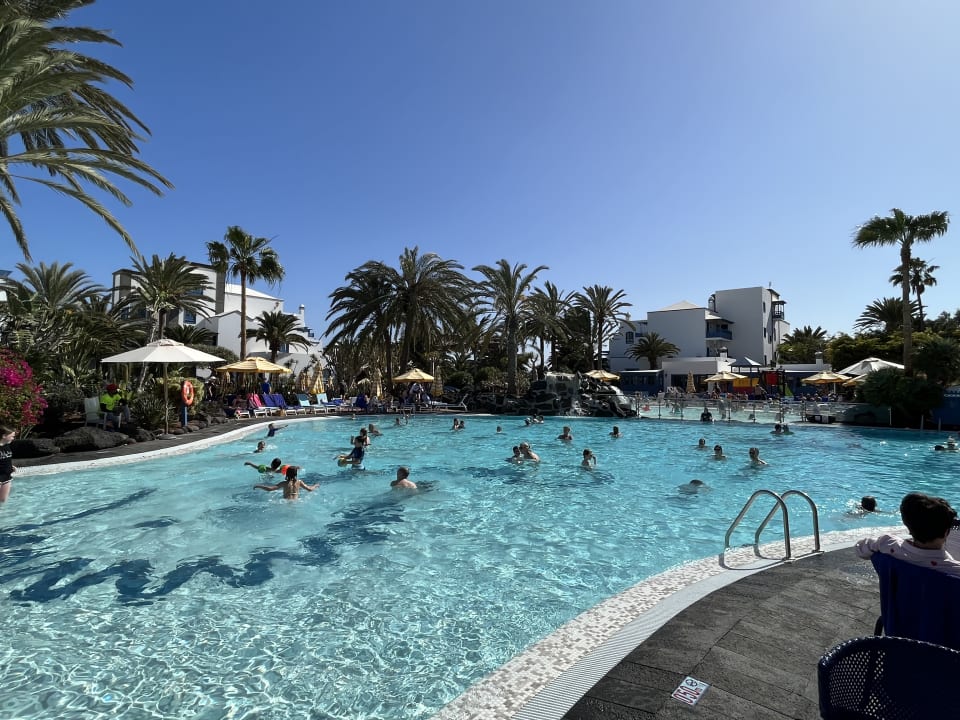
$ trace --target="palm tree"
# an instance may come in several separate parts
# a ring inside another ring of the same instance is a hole
[[[283,280],[285,272],[274,249],[269,246],[271,241],[265,238],[255,238],[238,226],[229,226],[225,234],[224,242],[214,241],[206,243],[210,263],[217,272],[239,278],[241,289],[240,335],[240,354],[242,358],[247,358],[247,300],[246,293],[248,284],[261,279],[272,285]]]
[[[197,346],[211,346],[215,338],[214,334],[211,330],[194,325],[175,325],[166,329],[165,334],[167,338],[186,345]]]
[[[539,349],[541,361],[540,371],[545,370],[545,346],[548,341],[551,347],[550,367],[556,367],[557,345],[567,338],[568,332],[563,320],[564,316],[569,309],[573,293],[563,293],[552,283],[547,281],[542,288],[535,289],[530,299],[531,316],[529,328],[531,335],[539,340]]]
[[[910,288],[915,292],[918,311],[918,325],[920,330],[924,330],[924,312],[922,302],[922,295],[925,287],[932,287],[936,285],[937,281],[933,273],[941,268],[937,265],[933,265],[920,258],[911,258],[909,266],[908,281]],[[904,279],[904,274],[899,266],[888,280],[895,286],[902,286]]]
[[[903,317],[903,301],[899,298],[888,297],[873,301],[856,320],[854,327],[861,330],[878,330],[888,334],[900,331],[902,327]],[[914,303],[908,303],[910,308],[914,309]]]
[[[816,352],[825,350],[827,336],[827,332],[819,326],[815,328],[808,325],[797,329],[793,332],[782,337],[781,343],[777,350],[777,355],[780,362],[811,363],[815,362]]]
[[[26,261],[31,260],[26,232],[16,211],[21,201],[15,181],[33,182],[77,201],[99,216],[122,237],[132,251],[137,252],[134,241],[118,221],[86,188],[92,187],[107,193],[127,207],[132,201],[115,185],[112,177],[123,178],[158,195],[173,185],[147,164],[136,158],[140,131],[149,135],[148,129],[126,106],[100,86],[118,82],[132,88],[132,79],[110,65],[69,48],[79,42],[120,44],[105,32],[89,28],[64,26],[61,19],[74,9],[89,4],[86,0],[45,0],[41,2],[0,2],[0,116],[0,208]]]
[[[913,243],[927,242],[946,233],[949,223],[948,213],[944,211],[935,211],[926,215],[910,216],[897,208],[893,208],[889,217],[875,216],[859,228],[853,238],[853,245],[860,248],[871,246],[898,245],[900,252],[900,271],[905,274],[910,272]],[[903,352],[904,375],[911,376],[913,371],[912,346],[912,332],[910,292],[910,283],[902,283],[902,314]]]
[[[624,300],[625,294],[622,289],[614,293],[613,289],[607,286],[594,285],[583,288],[584,292],[574,294],[574,304],[587,311],[592,319],[592,330],[593,338],[596,342],[595,369],[602,369],[602,352],[603,344],[615,334],[619,329],[621,321],[633,330],[636,326],[630,321],[624,309],[632,305]]]
[[[517,353],[519,348],[523,326],[529,315],[529,293],[538,273],[549,268],[541,265],[526,273],[527,264],[516,264],[512,268],[506,259],[500,259],[494,267],[483,265],[477,266],[473,269],[484,277],[486,283],[481,283],[480,296],[480,308],[489,312],[494,318],[494,324],[500,326],[507,354],[507,394],[513,396],[517,395]]]
[[[652,371],[660,368],[660,359],[664,357],[673,357],[679,354],[681,348],[655,332],[650,332],[640,335],[636,343],[626,353],[636,359],[646,358]]]
[[[393,328],[388,317],[393,296],[393,288],[386,274],[371,266],[377,264],[370,262],[348,273],[345,278],[349,284],[338,288],[330,294],[331,306],[326,318],[331,323],[327,329],[328,345],[333,345],[349,339],[354,339],[362,343],[368,343],[377,348],[377,354],[385,358],[387,377],[394,377]]]
[[[122,301],[123,306],[142,311],[151,319],[156,319],[156,323],[151,330],[149,341],[164,337],[169,314],[181,310],[196,314],[205,315],[211,299],[203,294],[207,287],[207,278],[202,274],[195,271],[192,264],[183,256],[178,257],[171,253],[168,257],[162,259],[155,253],[149,262],[140,257],[133,257],[132,287],[129,293]]]
[[[282,346],[300,346],[307,349],[312,342],[300,333],[307,331],[300,323],[300,318],[296,315],[279,312],[264,311],[256,318],[259,328],[252,330],[247,330],[247,336],[266,342],[270,350],[270,361],[275,363],[279,352]]]

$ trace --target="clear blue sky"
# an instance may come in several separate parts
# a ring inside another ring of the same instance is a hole
[[[205,262],[205,244],[235,225],[273,240],[288,275],[278,292],[292,311],[303,302],[310,326],[322,333],[330,295],[348,271],[373,258],[395,265],[404,247],[416,246],[471,267],[499,260],[550,266],[540,277],[568,291],[597,283],[626,291],[635,318],[683,299],[703,305],[714,289],[773,284],[786,301],[789,322],[846,332],[873,299],[899,294],[886,280],[899,261],[895,248],[854,250],[849,239],[858,224],[895,206],[914,214],[943,209],[957,214],[953,231],[914,252],[939,266],[939,285],[924,296],[933,314],[960,306],[960,206],[957,202],[960,2],[814,1],[799,3],[753,1],[571,2],[567,0],[358,2],[221,0],[101,1],[72,15],[71,23],[110,29],[124,47],[91,50],[134,77],[135,90],[117,92],[153,131],[142,156],[177,186],[161,200],[132,188],[133,208],[111,206],[146,256],[172,252]],[[99,219],[65,198],[25,191],[22,213],[35,262],[70,261],[106,285],[114,268],[130,264],[127,248]],[[0,268],[22,261],[11,238],[0,256]]]

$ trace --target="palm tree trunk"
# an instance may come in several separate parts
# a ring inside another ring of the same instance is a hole
[[[904,374],[909,377],[913,375],[912,358],[912,317],[910,297],[910,285],[907,273],[910,266],[911,252],[910,245],[906,242],[901,242],[901,270],[903,277],[902,288],[903,310],[903,356]]]
[[[507,336],[507,351],[509,352],[507,374],[507,395],[511,397],[516,396],[517,392],[517,384],[516,380],[517,376],[517,329],[513,322],[509,322]]]
[[[246,277],[246,273],[241,271],[240,275],[241,287],[241,307],[240,330],[240,347],[241,351],[240,356],[241,360],[247,358],[247,351],[246,322],[247,318]]]
[[[925,328],[925,323],[924,312],[922,302],[922,294],[923,292],[922,285],[915,287],[915,290],[918,301],[919,325],[918,329],[922,332]]]

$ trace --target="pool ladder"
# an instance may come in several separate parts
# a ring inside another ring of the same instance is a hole
[[[821,552],[818,513],[817,507],[811,498],[804,492],[792,489],[780,494],[767,489],[761,489],[753,493],[730,526],[726,534],[723,553],[730,548],[730,537],[755,501],[762,496],[770,496],[775,500],[775,504],[757,528],[754,539],[754,552],[757,557],[761,557],[759,547],[761,534],[778,510],[782,512],[784,532],[784,540],[786,553],[783,560],[792,560],[790,527],[788,509],[784,499],[794,495],[801,497],[808,503],[812,511],[814,546],[813,554]]]

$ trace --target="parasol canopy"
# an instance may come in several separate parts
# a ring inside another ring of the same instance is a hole
[[[592,370],[585,373],[585,375],[602,382],[608,382],[619,379],[619,375],[600,369],[598,370]]]
[[[822,371],[801,380],[802,384],[814,384],[818,385],[823,384],[830,384],[842,382],[852,379],[848,376],[830,371]]]
[[[868,357],[840,371],[840,374],[857,376],[877,371],[877,370],[893,368],[900,369],[904,369],[904,365],[874,357]]]
[[[408,382],[412,383],[417,382],[431,382],[435,379],[433,376],[417,368],[414,368],[392,379],[395,382]]]
[[[289,368],[273,363],[266,359],[258,356],[250,356],[243,360],[215,368],[215,372],[248,373],[289,373],[293,372]]]
[[[704,379],[707,382],[722,382],[746,379],[746,376],[728,371],[721,371]]]
[[[849,379],[842,383],[843,386],[848,387],[856,386],[864,383],[866,380],[869,373],[865,373]]]
[[[102,363],[161,363],[163,367],[163,385],[165,432],[169,436],[169,419],[167,389],[167,367],[168,363],[187,364],[197,364],[218,362],[224,359],[194,349],[171,339],[161,338],[142,347],[102,359]]]

